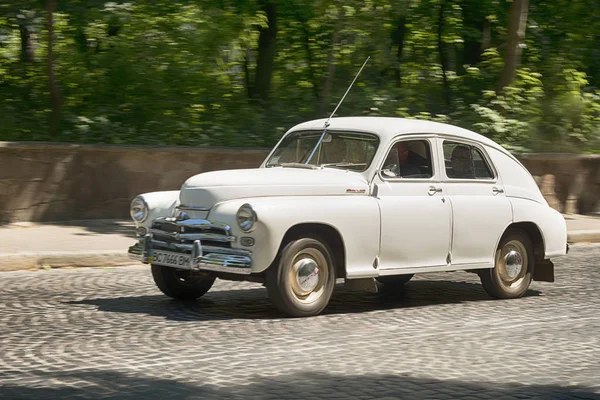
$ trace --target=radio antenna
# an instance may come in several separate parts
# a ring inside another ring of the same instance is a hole
[[[365,60],[363,64],[348,88],[338,104],[328,119],[325,123],[325,128],[327,128],[330,124],[329,122],[344,100],[349,91],[362,71],[366,64],[370,58],[370,56],[368,56],[366,60]]]
[[[305,164],[309,163],[314,155],[314,154],[319,147],[326,134],[327,129],[330,125],[330,121],[342,103],[355,82],[370,58],[369,55],[361,67],[336,107],[324,124],[324,130],[321,136],[316,145],[312,151]]]

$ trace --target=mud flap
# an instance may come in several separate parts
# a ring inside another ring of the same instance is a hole
[[[548,259],[541,261],[536,261],[533,273],[533,280],[535,281],[554,282],[554,266],[553,262]]]

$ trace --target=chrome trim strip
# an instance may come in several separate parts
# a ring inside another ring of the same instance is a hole
[[[249,257],[231,258],[233,256],[225,256],[222,258],[211,258],[212,255],[208,255],[201,258],[199,262],[193,262],[193,269],[240,274],[246,275],[251,274],[251,260]]]
[[[176,205],[176,209],[187,211],[209,211],[212,209],[209,207],[193,206],[189,206],[181,204],[177,206]]]
[[[203,256],[198,264],[202,267],[202,266],[207,267],[211,265],[219,265],[227,267],[248,268],[250,267],[251,261],[250,257],[244,256],[227,255],[221,254],[210,253]]]
[[[153,220],[153,223],[166,223],[175,224],[176,226],[180,226],[198,229],[215,228],[224,230],[227,236],[233,236],[232,230],[230,226],[226,224],[222,223],[214,222],[204,219],[196,219],[192,218],[184,220],[176,220],[170,217],[160,217]]]
[[[128,258],[140,261],[143,263],[147,263],[150,256],[151,248],[151,235],[147,234],[136,243],[132,246],[129,247],[128,252]]]
[[[222,247],[212,246],[208,246],[202,245],[203,253],[211,253],[226,254],[235,255],[248,256],[252,255],[252,251],[241,249],[235,249]],[[152,246],[157,245],[162,247],[184,251],[191,251],[194,244],[183,244],[166,242],[154,239],[151,241]]]
[[[196,260],[194,260],[190,254],[182,254],[189,259],[189,262],[184,265],[177,265],[158,263],[155,265],[162,265],[173,268],[188,270],[205,270],[219,272],[224,272],[240,274],[251,274],[251,257],[228,255],[208,254]]]
[[[134,260],[142,262],[144,262],[144,259],[142,255],[135,254],[131,253],[128,252],[128,258]]]
[[[150,229],[150,233],[161,236],[167,236],[171,237],[175,239],[186,240],[205,240],[223,242],[236,242],[237,238],[234,236],[229,236],[212,233],[187,233],[169,232],[163,231],[159,229]]]
[[[237,238],[234,236],[226,236],[212,233],[198,234],[191,233],[187,234],[179,234],[178,238],[184,240],[207,240],[211,241],[230,242],[236,242]]]
[[[197,260],[192,260],[192,270],[203,270],[241,274],[251,274],[252,259],[250,251],[209,246],[203,246],[202,248],[205,254]],[[137,260],[146,263],[152,263],[151,256],[150,256],[153,244],[163,245],[168,243],[149,239],[151,235],[148,235],[129,248],[128,253],[129,258]],[[186,246],[191,249],[192,245],[176,245],[177,250],[187,250]],[[191,254],[182,253],[192,258]],[[175,268],[174,266],[169,266]]]

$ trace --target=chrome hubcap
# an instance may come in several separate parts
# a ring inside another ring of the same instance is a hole
[[[511,279],[516,278],[520,273],[522,269],[523,265],[523,259],[520,253],[515,250],[511,250],[510,252],[505,255],[504,260],[507,276]]]
[[[307,248],[300,251],[293,259],[291,268],[289,270],[288,280],[290,285],[291,292],[297,300],[303,303],[311,303],[317,300],[323,294],[328,278],[327,262],[325,257],[319,250],[312,248]]]
[[[295,271],[296,269],[296,277],[299,288],[306,294],[307,294],[314,290],[318,284],[319,278],[319,269],[317,263],[313,260],[309,258],[299,260],[294,266]]]
[[[528,262],[526,249],[520,241],[514,240],[505,244],[498,255],[497,262],[499,276],[503,283],[508,287],[517,286],[524,277],[527,271]]]

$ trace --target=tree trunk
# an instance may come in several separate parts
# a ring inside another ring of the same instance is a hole
[[[74,37],[75,43],[80,53],[86,53],[89,48],[88,43],[88,39],[86,34],[85,29],[87,25],[87,7],[84,5],[75,7],[69,19],[69,23],[74,31]],[[86,59],[86,63],[90,63],[89,57],[85,57]]]
[[[442,71],[443,85],[443,95],[446,105],[449,107],[451,103],[450,93],[450,89],[447,78],[448,62],[443,43],[442,37],[444,21],[444,14],[447,2],[447,0],[445,0],[440,4],[439,13],[438,26],[437,37],[438,45],[438,49]]]
[[[392,34],[392,39],[395,46],[397,46],[396,59],[395,77],[396,87],[401,87],[401,72],[402,56],[404,47],[404,43],[407,30],[406,27],[406,23],[407,21],[405,15],[399,18],[396,28]]]
[[[472,0],[466,0],[461,3],[463,22],[463,49],[461,66],[465,64],[473,66],[477,64],[481,61],[481,57],[483,50],[483,42],[485,34],[485,23],[486,19],[484,14],[481,10],[480,3]],[[461,67],[461,73],[464,72]]]
[[[491,25],[490,21],[486,18],[485,17],[484,21],[482,37],[482,47],[481,49],[482,53],[486,50],[491,47]]]
[[[500,89],[510,85],[516,76],[516,70],[520,67],[522,52],[522,46],[524,42],[528,11],[528,0],[513,0],[509,13],[508,35],[506,43],[506,47],[504,57],[504,65],[500,80]]]
[[[276,17],[276,7],[274,3],[270,2],[263,5],[263,10],[266,14],[269,27],[260,29],[258,48],[257,65],[255,79],[255,84],[253,90],[253,95],[259,99],[264,108],[268,108],[268,101],[274,62],[276,51],[276,36],[277,32]]]
[[[249,51],[246,49],[244,57],[244,78],[245,82],[244,82],[247,90],[247,94],[249,99],[253,99],[254,97],[254,92],[252,83],[250,78],[249,65]]]
[[[338,13],[338,18],[333,31],[331,39],[331,45],[328,57],[327,75],[323,87],[323,92],[322,101],[320,106],[319,113],[322,114],[326,111],[331,95],[331,89],[332,89],[336,66],[335,61],[335,49],[338,43],[344,15],[344,11],[341,6]]]
[[[21,50],[20,57],[22,62],[31,63],[34,61],[34,56],[35,44],[32,36],[28,26],[28,20],[24,19],[19,19],[19,25]]]
[[[58,126],[60,118],[61,97],[54,71],[54,63],[53,44],[54,40],[53,36],[54,32],[53,27],[53,15],[56,5],[56,0],[47,0],[46,6],[47,16],[48,46],[47,55],[47,73],[49,86],[51,106],[50,127],[49,133],[51,137],[58,137]]]
[[[313,86],[313,92],[317,101],[320,99],[320,90],[319,86],[313,66],[314,58],[312,51],[310,47],[309,34],[307,26],[306,21],[300,21],[301,25],[303,34],[303,40],[307,58],[308,69],[309,73],[309,77]]]

